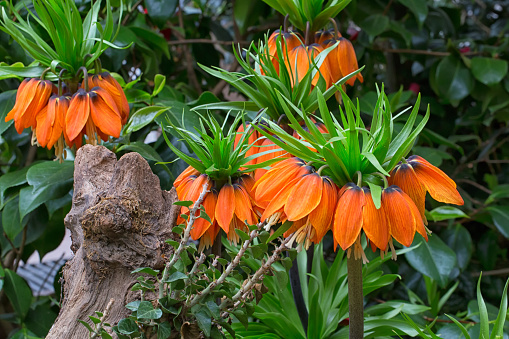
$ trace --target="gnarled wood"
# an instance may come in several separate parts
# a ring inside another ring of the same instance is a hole
[[[88,330],[76,320],[89,321],[88,316],[93,315],[95,311],[103,311],[112,297],[114,302],[108,316],[105,321],[113,325],[130,313],[124,306],[137,297],[130,289],[136,283],[136,275],[130,275],[131,270],[141,267],[163,268],[164,258],[169,256],[171,250],[164,240],[176,238],[171,231],[180,208],[172,204],[178,199],[173,188],[170,192],[161,190],[158,177],[152,173],[148,163],[137,153],[126,154],[118,161],[113,153],[104,147],[86,145],[78,150],[75,162],[73,203],[71,210],[65,219],[65,224],[71,231],[74,258],[65,265],[63,273],[64,280],[62,306],[60,314],[46,338],[52,339],[75,338],[88,338]]]

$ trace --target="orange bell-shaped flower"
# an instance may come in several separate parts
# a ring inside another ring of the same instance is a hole
[[[14,107],[7,115],[5,119],[6,122],[14,119],[15,128],[19,134],[26,128],[31,127],[36,127],[36,117],[47,105],[50,97],[53,92],[55,87],[51,81],[36,79],[30,79],[26,78],[19,86]]]
[[[429,192],[432,198],[438,201],[458,205],[462,205],[465,203],[456,188],[456,183],[451,179],[442,171],[428,162],[420,156],[414,155],[407,159],[407,163],[400,163],[393,169],[389,178],[389,184],[398,186],[413,200],[417,207],[424,222],[426,222],[425,213],[425,200],[426,192]]]
[[[104,89],[100,87],[94,87],[88,93],[83,89],[79,89],[72,97],[65,121],[65,127],[69,140],[74,140],[84,129],[87,136],[92,140],[96,139],[96,134],[104,140],[107,140],[107,136],[119,137],[122,126],[121,116],[117,107],[111,95]]]
[[[126,124],[129,114],[129,107],[127,99],[123,90],[119,83],[112,77],[110,73],[106,72],[104,72],[97,74],[93,75],[89,75],[88,80],[88,84],[89,88],[100,87],[110,94],[118,109],[121,119],[122,125]]]
[[[278,47],[280,46],[284,56],[288,54],[296,47],[301,45],[302,38],[299,34],[290,31],[282,32],[279,29],[274,31],[271,35],[268,40],[269,54],[271,61],[277,72],[279,75],[279,68]]]
[[[290,74],[292,87],[303,80],[310,69],[316,68],[315,64],[316,57],[323,51],[323,47],[317,44],[312,44],[307,46],[301,45],[293,49],[289,54],[289,59],[287,64],[287,68]],[[326,84],[326,88],[329,88],[331,84],[331,80],[329,62],[325,58],[319,66],[318,70],[311,80],[313,86],[316,86],[320,77],[324,78]]]
[[[66,96],[57,96],[53,95],[50,98],[47,106],[38,114],[36,119],[37,121],[36,135],[38,143],[43,147],[51,149],[56,142],[63,136],[65,125],[65,116],[67,113],[70,103],[70,97]]]
[[[348,39],[340,37],[341,38],[327,40],[322,43],[324,49],[332,46],[338,43],[337,47],[331,50],[327,56],[327,60],[331,71],[332,82],[335,83],[343,77],[359,69],[354,47]],[[363,75],[359,73],[347,80],[346,84],[353,86],[357,78],[362,84],[363,80]]]

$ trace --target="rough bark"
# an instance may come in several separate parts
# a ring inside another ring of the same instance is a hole
[[[131,271],[140,267],[162,268],[171,251],[165,240],[176,238],[171,229],[175,223],[179,208],[173,205],[177,198],[174,190],[169,192],[161,190],[158,177],[152,173],[148,163],[137,153],[126,154],[118,161],[113,153],[104,147],[86,145],[78,150],[75,162],[74,183],[74,193],[71,212],[65,218],[66,227],[70,229],[72,238],[72,249],[76,256],[65,265],[63,272],[64,282],[60,313],[46,339],[79,338],[88,338],[88,330],[76,320],[90,321],[87,317],[97,311],[103,312],[110,300],[115,300],[105,321],[113,325],[130,313],[124,306],[129,302],[135,300],[138,295],[129,290],[135,284],[137,275],[131,275]]]

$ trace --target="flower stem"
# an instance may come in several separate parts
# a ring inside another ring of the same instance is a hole
[[[348,280],[349,315],[349,339],[362,339],[363,337],[364,320],[363,315],[363,299],[362,276],[362,262],[361,258],[356,259],[354,253],[351,253],[350,257],[347,258]]]

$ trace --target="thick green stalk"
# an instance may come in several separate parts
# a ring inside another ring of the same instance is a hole
[[[364,322],[363,311],[363,299],[362,276],[362,258],[356,259],[352,249],[351,257],[347,259],[348,279],[348,288],[349,310],[349,339],[362,339],[363,337]]]

